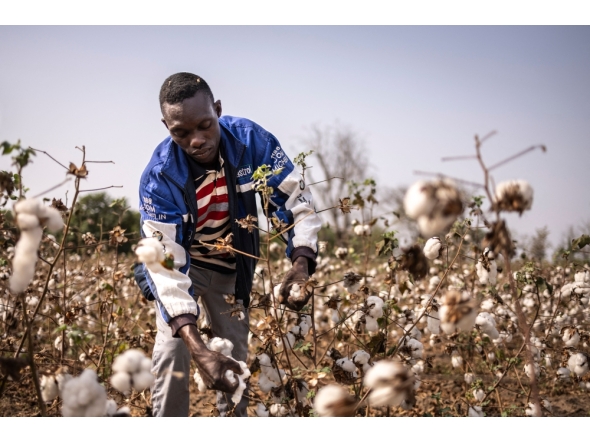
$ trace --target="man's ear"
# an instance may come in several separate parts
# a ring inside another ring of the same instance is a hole
[[[167,129],[168,129],[168,126],[164,118],[161,119],[161,120],[163,124],[164,124]]]
[[[218,118],[219,117],[220,117],[222,113],[222,107],[221,102],[222,101],[218,100],[214,103],[214,108],[216,112]]]

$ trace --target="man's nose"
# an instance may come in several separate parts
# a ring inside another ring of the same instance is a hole
[[[199,148],[204,144],[206,140],[204,136],[199,132],[195,132],[192,137],[190,143],[191,147],[195,148]]]

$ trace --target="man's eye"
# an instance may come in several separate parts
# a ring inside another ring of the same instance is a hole
[[[182,131],[174,131],[173,134],[176,137],[180,138],[184,138],[186,136],[186,132]]]
[[[205,130],[210,128],[211,126],[211,122],[205,122],[207,123],[203,123],[200,127],[201,129]]]

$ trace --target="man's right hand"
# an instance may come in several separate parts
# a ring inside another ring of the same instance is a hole
[[[243,374],[243,371],[237,361],[227,357],[220,353],[208,349],[201,338],[196,325],[190,324],[179,329],[178,334],[183,340],[196,364],[202,379],[208,389],[219,390],[224,392],[233,393],[238,386],[237,377],[232,384],[225,376],[227,370],[231,370],[237,374]]]

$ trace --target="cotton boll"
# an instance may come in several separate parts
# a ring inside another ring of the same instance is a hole
[[[370,358],[370,354],[364,350],[361,349],[354,352],[352,356],[352,360],[355,364],[359,364],[361,365],[366,364],[369,362]]]
[[[365,327],[368,333],[369,332],[375,332],[379,330],[377,319],[367,315],[366,317],[365,315]]]
[[[150,372],[143,371],[133,374],[133,387],[136,391],[140,392],[149,388],[155,379],[154,375]]]
[[[345,358],[347,357],[336,360],[336,364],[342,368],[345,371],[349,373],[353,373],[357,371],[358,370],[353,361],[348,358]]]
[[[110,379],[111,384],[116,390],[128,396],[131,392],[131,376],[126,372],[115,372]]]
[[[428,259],[432,260],[437,259],[439,255],[442,247],[442,244],[439,237],[431,237],[426,243],[423,249],[425,255]]]
[[[575,328],[565,328],[563,334],[562,338],[566,346],[571,347],[575,347],[579,344],[580,336],[578,332]]]
[[[471,373],[465,373],[464,375],[464,379],[466,383],[466,384],[470,385],[473,383],[474,379],[474,375]]]
[[[237,405],[241,400],[243,393],[246,388],[246,381],[251,375],[250,371],[245,362],[241,361],[237,361],[243,372],[240,376],[239,374],[235,375],[233,371],[229,370],[226,372],[231,372],[234,379],[230,379],[226,373],[226,378],[231,381],[235,381],[236,376],[238,380],[238,386],[235,391],[232,395],[231,399],[233,403]]]
[[[473,328],[477,315],[475,308],[475,300],[471,298],[467,295],[463,295],[455,290],[451,290],[444,295],[439,312],[441,323],[440,328],[447,334],[451,334],[457,331],[468,331]]]
[[[485,416],[483,412],[482,407],[478,406],[469,406],[468,413],[468,417],[483,417]]]
[[[438,312],[437,312],[433,310],[427,315],[427,327],[430,332],[431,333],[437,335],[440,333],[440,321],[439,317]]]
[[[21,231],[29,231],[34,230],[38,228],[41,229],[38,217],[33,214],[22,213],[18,213],[16,217],[16,221],[17,225]]]
[[[557,373],[557,378],[563,380],[568,380],[570,377],[571,372],[570,372],[569,368],[561,367],[557,369],[556,375]]]
[[[409,187],[404,197],[404,210],[409,218],[416,219],[420,216],[425,214],[429,214],[435,206],[436,202],[428,193],[428,182],[424,181],[418,181]]]
[[[31,215],[38,216],[42,205],[40,201],[36,199],[21,199],[14,204],[13,211],[17,214],[23,214],[23,213]]]
[[[259,402],[256,407],[255,413],[257,417],[269,417],[269,411],[263,404]]]
[[[588,371],[589,369],[587,356],[581,353],[576,353],[571,356],[568,361],[568,367],[571,373],[573,373],[580,377],[584,376]]]
[[[21,235],[15,247],[14,257],[12,261],[13,270],[9,282],[11,292],[16,294],[24,291],[32,280],[35,272],[35,266],[37,262],[37,252],[42,236],[42,231],[37,222],[37,227],[21,231]],[[18,216],[28,216],[24,214]]]
[[[197,369],[194,374],[193,377],[199,391],[199,392],[203,393],[207,391],[207,389],[206,385]],[[267,393],[269,392],[264,392]]]
[[[527,376],[531,379],[533,378],[533,374],[538,378],[540,374],[540,368],[539,364],[535,363],[534,362],[534,367],[530,364],[526,364],[524,367],[524,371]]]
[[[233,343],[227,339],[215,337],[208,342],[207,346],[210,350],[218,352],[222,354],[227,357],[231,357],[231,353],[234,347]]]
[[[275,388],[279,386],[279,385],[272,381],[270,379],[267,374],[263,373],[261,373],[258,380],[258,385],[260,389],[263,393],[268,393],[273,388]]]
[[[383,312],[382,308],[384,304],[383,300],[376,296],[369,296],[366,301],[366,305],[368,308],[368,315],[374,318],[379,318],[383,316]]]
[[[366,374],[364,378],[364,384],[367,388],[372,389],[368,396],[368,399],[372,406],[378,407],[387,405],[394,406],[400,405],[404,399],[410,399],[413,397],[414,383],[414,376],[402,364],[397,361],[391,360],[381,360],[374,365]]]
[[[365,225],[359,224],[354,226],[354,233],[358,236],[370,236],[371,232],[371,228],[370,225]]]
[[[474,397],[478,402],[482,402],[485,397],[485,392],[481,389],[476,389],[472,392]]]
[[[523,180],[509,180],[497,184],[494,198],[493,207],[503,211],[512,212],[512,211],[521,213],[531,208],[533,199],[533,190],[529,183]]]
[[[489,312],[490,311],[494,308],[494,301],[490,299],[487,299],[483,301],[480,306],[482,310]]]
[[[496,322],[492,314],[486,312],[482,312],[477,315],[475,323],[480,327],[482,332],[488,336],[493,340],[499,338],[499,334],[496,328]]]
[[[409,350],[410,350],[411,357],[414,359],[421,359],[423,355],[423,345],[421,342],[414,338],[410,338],[406,340],[405,347]]]
[[[108,399],[106,405],[106,412],[105,416],[109,417],[113,417],[117,412],[117,406],[116,402],[112,399]]]
[[[529,407],[525,409],[525,412],[526,416],[533,417],[537,417],[542,416],[540,404],[529,403],[528,405]]]
[[[274,404],[270,406],[270,414],[274,417],[282,417],[287,416],[289,411],[287,409],[284,405],[280,404]]]
[[[107,398],[106,391],[103,386],[98,383],[96,372],[91,369],[85,369],[80,376],[74,378],[66,384],[63,390],[62,395],[63,402],[62,407],[62,416],[67,417],[75,416],[98,417],[105,416]]]
[[[142,362],[146,357],[143,351],[136,349],[130,349],[119,355],[113,360],[112,370],[115,372],[121,372],[134,373],[140,371],[142,368]]]
[[[51,207],[41,206],[39,213],[39,217],[45,220],[46,227],[50,231],[55,232],[61,229],[64,225],[62,217],[60,212],[55,208]]]
[[[488,263],[489,270],[481,261],[476,264],[476,271],[479,278],[480,284],[485,285],[495,285],[497,281],[497,266],[495,261],[491,260]]]
[[[57,382],[53,375],[42,375],[40,381],[40,386],[42,397],[44,402],[50,402],[54,400],[59,394],[59,390]]]
[[[320,388],[314,399],[313,404],[314,411],[320,416],[325,417],[347,417],[354,416],[356,401],[344,387],[334,384],[330,384]]]
[[[453,368],[458,368],[462,367],[463,363],[463,359],[455,349],[452,353],[451,358]]]
[[[443,233],[453,224],[456,219],[456,215],[446,216],[437,215],[437,217],[420,216],[417,220],[418,226],[421,234],[425,237],[430,237],[439,234]]]
[[[165,256],[162,243],[158,239],[154,237],[149,237],[143,239],[139,241],[135,253],[137,256],[139,262],[145,263],[148,267],[161,264],[160,263],[165,260]]]

